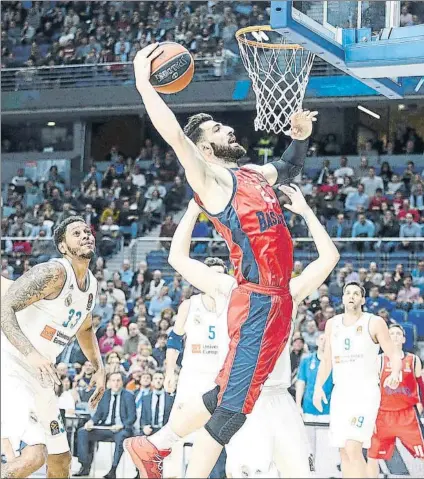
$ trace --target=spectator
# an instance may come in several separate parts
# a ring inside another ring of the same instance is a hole
[[[102,355],[104,355],[109,352],[113,350],[115,346],[123,346],[123,340],[116,335],[116,331],[112,323],[109,323],[106,327],[105,335],[99,339],[99,348]]]
[[[106,326],[112,320],[113,314],[113,308],[111,304],[107,300],[107,295],[102,293],[103,294],[98,295],[98,302],[94,308],[91,314],[100,316],[101,320],[100,327],[102,328]]]
[[[128,330],[125,324],[128,324],[128,318],[126,317],[121,317],[117,309],[116,312],[113,317],[112,320],[112,324],[116,332],[116,336],[122,340],[124,343],[128,337]]]
[[[324,159],[326,160],[323,160],[323,165],[321,169],[318,173],[315,179],[315,183],[318,185],[322,185],[326,182],[327,178],[331,173],[330,166],[330,162],[328,159]]]
[[[407,5],[403,5],[401,10],[400,21],[400,25],[401,27],[412,26],[414,25],[412,14],[410,13]]]
[[[323,405],[323,412],[318,411],[313,404],[313,395],[319,366],[324,353],[325,341],[325,337],[324,333],[319,333],[316,339],[316,351],[310,355],[306,356],[301,359],[297,376],[296,389],[296,403],[303,416],[304,421],[315,422],[322,422],[327,423],[329,420],[329,414],[333,384],[332,373],[327,379],[323,386],[323,389],[327,399],[327,403]]]
[[[138,273],[140,274],[137,274],[135,284],[132,286],[131,291],[131,297],[133,301],[137,300],[137,298],[141,297],[145,297],[149,289],[149,285],[145,280],[144,276],[142,273]]]
[[[330,282],[328,290],[330,297],[334,297],[338,298],[342,296],[343,290],[345,283],[347,272],[344,268],[342,268],[337,271],[336,279]]]
[[[38,235],[38,236],[32,244],[31,256],[36,259],[37,263],[43,263],[48,261],[52,258],[57,256],[57,251],[53,241],[46,238],[46,234],[45,230],[41,230]]]
[[[397,214],[397,218],[400,220],[406,219],[407,214],[411,214],[414,222],[419,223],[420,219],[420,216],[418,210],[410,207],[410,204],[408,199],[403,199],[402,206],[399,210]]]
[[[344,183],[344,179],[346,176],[349,177],[353,177],[354,175],[354,170],[350,167],[346,166],[348,165],[348,159],[345,157],[341,157],[340,162],[340,166],[339,168],[335,170],[334,175],[336,179],[338,185],[343,185]]]
[[[131,239],[136,239],[138,231],[138,224],[139,216],[132,211],[129,207],[130,206],[129,201],[124,201],[122,206],[122,210],[120,212],[118,222],[120,229],[121,233],[125,236],[131,236]]]
[[[163,389],[164,377],[162,372],[157,372],[153,375],[152,384],[152,391],[142,398],[141,415],[141,420],[140,422],[143,435],[149,436],[157,432],[168,422],[174,399]]]
[[[306,324],[305,330],[302,334],[304,340],[308,348],[309,352],[313,352],[316,350],[317,346],[317,339],[320,335],[319,331],[318,331],[316,322],[313,320],[309,320]]]
[[[157,197],[164,198],[166,195],[166,188],[162,185],[160,180],[158,179],[154,179],[153,184],[147,190],[145,194],[145,198],[147,199],[151,199],[153,198],[153,194],[155,191],[159,194],[155,196]]]
[[[171,238],[173,237],[177,227],[177,225],[173,220],[173,219],[172,215],[167,215],[165,218],[164,222],[162,223],[159,235],[161,237],[167,238]],[[165,250],[169,251],[171,243],[168,241],[161,241],[161,242],[162,247],[166,249]]]
[[[144,231],[151,231],[152,228],[157,225],[160,224],[160,220],[163,209],[163,201],[159,195],[159,191],[155,190],[152,193],[152,197],[148,199],[144,208],[143,212],[145,213],[144,224]]]
[[[335,239],[338,238],[347,238],[351,236],[351,228],[345,217],[346,216],[342,213],[337,214],[337,219],[336,223],[332,224],[330,231],[330,236]],[[348,243],[334,241],[336,245],[339,250],[344,250],[348,245]]]
[[[118,304],[126,305],[126,299],[124,291],[120,289],[116,288],[113,280],[108,280],[107,283],[107,289],[105,293],[106,294],[108,303],[113,305]]]
[[[149,291],[146,297],[146,299],[150,299],[149,300],[153,297],[158,295],[160,291],[165,284],[165,282],[162,278],[162,274],[160,270],[155,270],[153,273],[153,278],[151,282],[150,283]]]
[[[415,191],[411,194],[410,199],[410,205],[412,209],[418,210],[422,215],[424,211],[424,190],[423,185],[420,183],[416,185]]]
[[[360,182],[362,178],[366,177],[369,173],[369,169],[368,158],[365,156],[361,156],[360,160],[360,164],[355,168],[355,176]]]
[[[379,286],[372,286],[367,297],[365,302],[365,306],[367,311],[373,314],[377,314],[378,310],[382,309],[382,308],[386,309],[390,311],[394,309],[394,304],[385,297],[380,295]]]
[[[301,334],[293,334],[292,347],[290,355],[291,373],[291,385],[289,389],[290,394],[295,398],[296,393],[295,390],[295,385],[299,368],[300,362],[306,350],[305,346],[305,342]]]
[[[74,378],[75,382],[79,383],[82,381],[85,385],[89,386],[91,382],[94,372],[94,368],[91,362],[87,360],[86,360],[83,365],[81,369],[80,373],[76,374]]]
[[[412,213],[406,213],[406,222],[400,228],[400,238],[421,238],[421,228],[419,224],[415,222]],[[414,251],[418,248],[418,243],[412,242],[403,239],[402,244],[402,248]]]
[[[122,264],[122,268],[120,271],[121,278],[123,282],[127,284],[129,286],[132,284],[134,273],[131,269],[131,265],[129,260],[128,259],[124,259]]]
[[[384,296],[391,301],[395,301],[396,300],[399,289],[400,289],[398,284],[394,282],[392,274],[388,272],[384,272],[383,277],[383,281],[381,284],[380,289],[380,293]]]
[[[383,181],[381,177],[375,175],[375,170],[374,166],[369,168],[368,176],[362,178],[360,183],[364,185],[364,193],[369,197],[375,196],[377,189],[381,189],[381,193],[384,189]]]
[[[150,343],[147,337],[140,332],[139,327],[136,323],[130,323],[128,327],[128,331],[129,335],[124,344],[124,355],[128,358],[136,354],[138,350],[139,345],[142,344],[148,345]]]
[[[397,296],[397,303],[404,303],[408,304],[421,302],[422,304],[423,300],[420,295],[420,291],[418,287],[413,287],[413,280],[411,275],[405,275],[403,279],[403,288],[400,289]]]
[[[419,259],[417,268],[413,269],[411,275],[413,279],[413,285],[419,289],[422,296],[423,294],[424,296],[424,259]]]
[[[174,181],[168,191],[164,199],[164,201],[166,212],[179,210],[184,201],[186,197],[186,187],[183,183],[180,176],[175,176]]]
[[[150,316],[152,316],[155,323],[159,322],[161,318],[161,312],[165,309],[171,307],[172,303],[171,299],[168,295],[168,286],[163,286],[160,290],[158,295],[153,296],[150,302],[149,309],[148,311]]]
[[[167,342],[168,336],[167,334],[159,334],[157,338],[157,341],[155,347],[152,352],[152,355],[158,364],[158,368],[163,368],[165,359],[166,359]]]
[[[345,207],[348,212],[355,213],[368,209],[369,203],[369,196],[365,193],[365,189],[363,184],[359,184],[357,192],[348,194],[346,200]]]
[[[399,237],[400,228],[399,224],[394,217],[392,211],[388,210],[384,214],[382,220],[379,231],[379,237],[384,238],[394,238]],[[391,241],[381,241],[381,247],[382,251],[387,252],[391,252],[396,248],[397,244]]]
[[[388,182],[387,187],[387,194],[392,195],[394,195],[399,189],[402,194],[405,191],[404,184],[400,179],[398,175],[397,174],[393,174],[391,180]]]
[[[89,476],[93,457],[91,452],[93,449],[93,443],[100,441],[111,441],[115,443],[115,450],[111,469],[105,477],[112,479],[116,478],[116,471],[123,452],[123,443],[125,439],[133,435],[133,425],[136,419],[136,413],[135,402],[133,394],[123,388],[123,380],[120,373],[113,373],[110,377],[108,382],[110,389],[107,390],[101,400],[92,420],[88,421],[83,428],[78,431],[78,452],[81,469],[75,476]],[[111,429],[92,429],[95,425],[107,426]]]
[[[144,188],[146,185],[146,180],[145,176],[142,172],[140,166],[136,164],[134,167],[133,174],[132,172],[131,177],[133,185],[140,189],[140,188]]]
[[[361,213],[358,216],[358,220],[353,224],[352,233],[352,238],[374,238],[375,234],[375,227],[374,223],[370,220],[366,219],[365,214]],[[365,242],[356,242],[356,248],[361,251],[368,246]]]

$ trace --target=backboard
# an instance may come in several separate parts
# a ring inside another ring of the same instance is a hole
[[[421,79],[424,75],[424,25],[400,27],[400,2],[396,1],[271,1],[271,27],[291,40],[311,51],[329,63],[390,99],[399,99],[403,97],[403,78],[416,77],[417,91],[424,87]]]

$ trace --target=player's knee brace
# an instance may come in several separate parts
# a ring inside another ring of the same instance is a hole
[[[212,437],[216,441],[223,446],[225,446],[243,425],[246,420],[246,414],[230,411],[221,407],[217,407],[209,421],[206,423],[205,428]]]
[[[220,389],[219,385],[215,387],[215,388],[207,392],[202,396],[204,405],[210,414],[212,415],[217,407],[218,401],[218,396]]]

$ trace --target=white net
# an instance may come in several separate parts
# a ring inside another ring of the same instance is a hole
[[[239,45],[241,58],[251,80],[253,89],[256,96],[256,109],[257,113],[254,125],[256,130],[262,130],[275,133],[288,132],[291,115],[302,108],[302,104],[315,55],[298,45],[292,44],[282,35],[274,31],[267,25],[253,28],[249,27],[238,31],[236,35]]]

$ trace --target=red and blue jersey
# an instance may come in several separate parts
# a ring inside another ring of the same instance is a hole
[[[216,215],[205,212],[216,229],[226,242],[230,253],[230,259],[234,267],[234,274],[239,285],[247,282],[265,286],[282,288],[287,290],[293,269],[293,244],[277,197],[273,189],[262,174],[247,167],[230,170],[233,177],[233,191],[231,199],[224,211]],[[199,196],[195,195],[196,201],[202,206]]]

